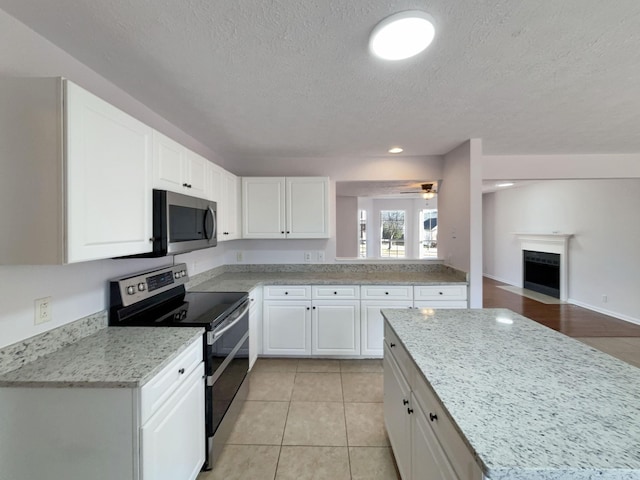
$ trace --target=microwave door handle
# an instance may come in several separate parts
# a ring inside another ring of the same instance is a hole
[[[243,309],[240,314],[238,314],[236,319],[232,322],[223,328],[219,330],[214,331],[213,334],[213,340],[214,342],[222,335],[227,331],[237,324],[248,311],[249,309],[249,305],[247,302],[247,304]]]
[[[207,240],[210,240],[216,236],[217,226],[216,216],[214,211],[210,205],[207,209],[207,213],[204,218],[204,226],[205,236]],[[207,218],[210,214],[213,227],[212,229],[210,234],[207,227]]]

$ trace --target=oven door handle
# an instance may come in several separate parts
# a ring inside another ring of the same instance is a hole
[[[224,327],[218,330],[213,331],[213,342],[214,342],[227,331],[237,324],[248,311],[251,305],[246,301],[246,306],[242,310],[232,322]]]

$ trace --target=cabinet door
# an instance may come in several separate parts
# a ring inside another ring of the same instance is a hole
[[[242,177],[242,238],[284,238],[288,235],[285,223],[285,177]]]
[[[186,182],[188,186],[185,194],[201,198],[208,198],[207,193],[207,164],[210,162],[205,158],[189,150],[186,150]]]
[[[315,300],[312,305],[312,355],[345,355],[349,356],[360,355],[360,300]]]
[[[328,214],[329,208],[329,177],[286,177],[286,212],[287,238],[329,238],[329,218]]]
[[[262,287],[255,287],[249,294],[250,301],[249,320],[249,357],[250,369],[251,369],[262,349]]]
[[[205,418],[204,395],[204,363],[195,369],[188,379],[149,420],[141,429],[141,480],[174,480],[178,479],[195,480],[205,460]]]
[[[66,100],[66,196],[67,238],[66,259],[68,263],[142,253],[151,251],[152,212],[151,177],[151,145],[152,129],[147,126],[70,82],[65,82]]]
[[[263,353],[267,355],[311,355],[311,301],[264,301],[263,306]]]
[[[153,180],[152,184],[153,188],[172,191],[179,193],[187,194],[186,187],[186,182],[187,168],[185,155],[187,151],[183,146],[166,136],[156,131],[153,131]]]
[[[383,362],[384,372],[384,402],[383,407],[385,424],[398,469],[402,479],[411,480],[411,416],[409,412],[412,407],[410,400],[410,388],[395,362],[392,353],[385,345]],[[416,480],[421,480],[423,476],[416,476]]]
[[[239,202],[239,178],[229,172],[224,171],[222,179],[222,194],[223,200],[218,207],[219,217],[222,223],[219,232],[218,241],[225,241],[240,238],[239,231],[239,212],[238,208]]]
[[[219,218],[220,220],[220,206],[223,202],[223,177],[225,170],[209,161],[207,176],[208,180],[207,191],[207,198],[217,203]]]
[[[454,471],[429,424],[427,419],[422,411],[416,403],[412,402],[413,408],[411,428],[411,473],[413,479],[428,480],[459,480]]]
[[[375,356],[383,356],[384,330],[384,319],[380,311],[381,309],[392,308],[409,308],[413,306],[411,300],[399,301],[365,301],[361,301],[361,351],[362,355]]]

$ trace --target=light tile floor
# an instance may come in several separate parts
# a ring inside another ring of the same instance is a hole
[[[250,375],[250,386],[248,399],[225,448],[212,471],[200,473],[198,480],[399,480],[384,426],[383,413],[383,373],[381,360],[270,359],[259,358]]]

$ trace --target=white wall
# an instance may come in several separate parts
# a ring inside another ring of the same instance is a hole
[[[335,263],[336,253],[336,206],[335,185],[336,181],[414,180],[418,178],[441,178],[443,158],[439,156],[425,156],[423,157],[381,157],[357,158],[266,158],[258,163],[255,159],[234,161],[233,172],[242,176],[310,176],[317,175],[330,177],[329,196],[330,200],[329,213],[330,236],[329,240],[239,240],[230,245],[226,256],[228,263],[304,263],[304,252],[308,251],[312,252],[321,250],[325,252],[325,263]],[[237,252],[242,252],[242,262],[237,262]]]
[[[483,155],[483,178],[512,180],[525,179],[580,179],[617,178],[640,178],[640,154],[601,154],[595,155]]]
[[[576,304],[640,324],[640,246],[640,223],[637,210],[640,205],[640,179],[602,179],[598,180],[561,180],[540,182],[522,187],[486,194],[483,204],[485,274],[504,282],[518,286],[522,286],[522,263],[520,245],[513,232],[531,232],[542,233],[556,231],[574,234],[569,247],[569,301]],[[604,303],[601,295],[607,295],[608,301]]]
[[[358,257],[358,249],[359,243],[358,238],[359,230],[358,201],[357,197],[336,196],[336,257],[349,257],[351,258]]]
[[[172,256],[160,259],[126,260],[108,260],[65,266],[0,266],[0,348],[106,308],[106,286],[109,278],[172,263]],[[108,81],[48,41],[0,10],[0,30],[2,37],[0,44],[0,76],[63,76],[75,82],[156,129],[170,136],[193,150],[222,165],[221,159],[204,146]],[[191,275],[223,263],[225,247],[221,247],[179,256],[190,263]],[[52,321],[38,326],[34,325],[34,299],[52,295]],[[1,228],[11,228],[7,224]]]
[[[470,293],[470,307],[482,307],[482,176],[481,167],[482,163],[481,140],[471,139],[445,155],[442,181],[438,187],[438,255],[453,267],[469,273]]]

